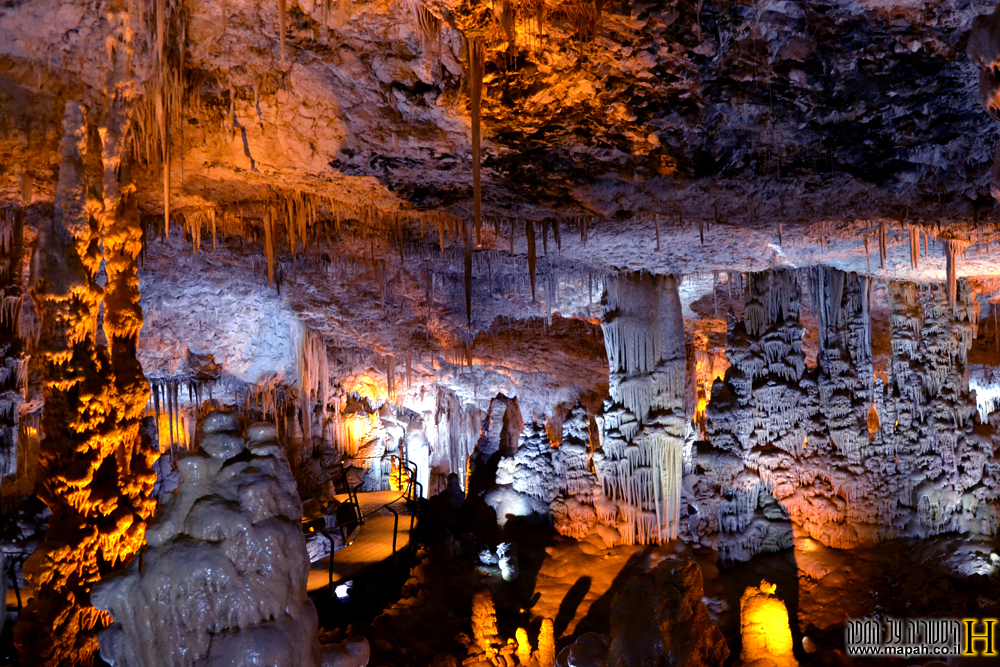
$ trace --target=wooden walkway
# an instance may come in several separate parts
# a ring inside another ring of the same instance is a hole
[[[385,506],[389,504],[400,514],[396,544],[397,552],[404,550],[409,544],[410,513],[399,491],[358,492],[358,499],[365,522],[355,534],[351,543],[334,554],[333,583],[352,579],[368,567],[391,558],[393,553],[393,540],[394,516]],[[308,591],[313,591],[329,585],[329,558],[325,558],[312,564],[307,583]],[[346,501],[347,495],[335,497],[341,501]]]
[[[396,547],[397,551],[402,551],[409,545],[410,513],[399,491],[358,492],[359,503],[366,522],[355,532],[352,543],[335,553],[333,579],[335,583],[351,579],[370,566],[384,561],[392,557],[394,516],[384,507],[390,503],[399,514],[399,522]],[[308,591],[313,591],[329,585],[329,557],[312,564],[307,583]],[[16,610],[16,599],[12,587],[6,591],[6,602],[8,609]],[[335,496],[340,502],[346,502],[347,494]],[[26,591],[21,589],[22,598],[26,603]]]

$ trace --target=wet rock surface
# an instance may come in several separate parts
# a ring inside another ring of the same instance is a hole
[[[176,493],[167,497],[146,533],[146,546],[125,572],[109,578],[94,588],[92,604],[110,613],[115,622],[100,635],[101,657],[110,664],[123,667],[162,665],[213,665],[364,666],[368,658],[367,642],[359,640],[340,646],[322,648],[317,639],[318,619],[314,605],[305,594],[309,565],[304,537],[299,526],[302,508],[289,467],[271,431],[257,426],[247,447],[233,414],[211,413],[204,419],[202,449],[179,459],[180,484]]]

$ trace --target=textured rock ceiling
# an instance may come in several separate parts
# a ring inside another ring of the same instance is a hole
[[[997,131],[978,101],[975,69],[964,55],[965,34],[974,16],[992,9],[987,3],[773,2],[682,2],[666,5],[639,2],[605,6],[593,36],[571,19],[583,4],[549,2],[541,28],[522,7],[513,46],[496,24],[490,28],[484,87],[484,199],[487,212],[541,215],[587,213],[609,218],[673,208],[677,187],[687,195],[705,192],[731,216],[740,215],[742,199],[814,204],[789,215],[816,219],[831,212],[869,215],[902,204],[939,215],[938,204],[953,204],[957,215],[988,203],[989,168]],[[384,2],[289,3],[286,19],[286,58],[281,57],[278,2],[170,3],[170,60],[183,71],[184,108],[173,129],[175,202],[178,207],[251,198],[266,186],[336,193],[339,200],[372,201],[379,205],[468,208],[470,189],[469,115],[461,36],[452,25],[464,9],[438,0],[426,6],[444,21],[439,37],[426,43],[409,4]],[[82,97],[97,116],[110,63],[103,45],[110,33],[107,4],[51,1],[5,3],[0,10],[3,126],[3,194],[13,199],[22,170],[33,175],[38,193],[51,192],[61,98]],[[152,95],[155,8],[134,1],[117,8],[129,13],[138,99]],[[137,169],[150,187],[140,188],[149,210],[162,206],[157,165]]]
[[[771,2],[629,3],[598,6],[582,2],[515,3],[514,40],[507,39],[499,20],[504,7],[435,0],[423,3],[424,27],[437,21],[440,31],[421,29],[418,6],[403,2],[291,1],[282,15],[280,2],[166,2],[171,204],[175,226],[207,223],[207,213],[242,222],[219,249],[180,264],[174,259],[192,243],[149,244],[143,275],[149,334],[170,348],[172,333],[154,328],[164,300],[179,291],[215,294],[210,285],[241,275],[266,286],[260,203],[295,193],[318,194],[317,219],[337,221],[333,244],[278,255],[283,302],[335,345],[379,351],[465,349],[476,336],[504,330],[503,318],[577,317],[595,323],[603,273],[617,268],[679,274],[821,264],[899,279],[945,279],[945,256],[935,243],[917,268],[910,266],[908,221],[966,236],[974,242],[958,265],[959,276],[996,273],[990,169],[998,132],[979,100],[976,68],[964,54],[972,18],[994,9],[986,3]],[[134,99],[133,151],[127,165],[153,240],[164,193],[153,104],[158,94],[155,2],[4,2],[0,20],[0,202],[31,201],[42,216],[54,190],[61,114],[65,99],[86,103],[92,132],[89,166],[96,181],[99,165],[98,123],[105,109],[112,48],[130,48]],[[470,114],[463,36],[472,15],[487,42],[483,102],[484,233],[475,252],[472,329],[465,324],[461,235],[447,223],[443,253],[432,212],[467,220],[472,214]],[[536,290],[528,289],[532,263],[525,220],[534,220]],[[887,260],[878,261],[879,226],[887,228]],[[329,237],[332,223],[315,229],[312,239]],[[175,286],[211,274],[207,285]]]

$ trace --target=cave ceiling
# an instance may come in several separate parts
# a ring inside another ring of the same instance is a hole
[[[520,5],[514,40],[508,40],[495,20],[489,27],[484,82],[484,204],[487,215],[592,215],[611,220],[675,208],[675,200],[704,194],[735,218],[739,203],[783,201],[790,220],[828,216],[888,214],[897,206],[943,215],[967,215],[972,207],[989,207],[989,172],[998,131],[978,100],[975,66],[964,54],[972,18],[993,8],[986,3],[944,2],[694,2],[605,4],[593,27],[577,18],[572,3],[551,3],[541,24]],[[437,0],[425,6],[442,28],[426,39],[409,3],[355,2],[314,3],[304,0],[287,6],[285,57],[281,56],[278,3],[169,3],[169,59],[179,78],[184,102],[172,131],[174,203],[180,208],[206,201],[235,201],[267,186],[335,191],[343,198],[396,207],[466,211],[471,193],[468,95],[458,2]],[[15,198],[21,171],[30,172],[40,193],[51,189],[60,99],[83,98],[97,119],[111,65],[104,45],[112,31],[105,3],[7,2],[0,9],[5,198]],[[136,96],[140,103],[155,89],[155,8],[142,2],[121,4],[131,30]],[[140,188],[146,207],[163,206],[157,187]],[[159,165],[137,160],[138,176],[158,180]]]
[[[302,252],[282,251],[277,260],[282,302],[337,346],[368,346],[378,350],[461,347],[515,319],[575,318],[596,326],[603,273],[620,269],[703,275],[825,264],[891,279],[944,280],[947,254],[929,239],[957,235],[972,242],[958,266],[959,276],[993,275],[996,216],[990,181],[998,127],[980,102],[976,65],[965,54],[973,18],[994,9],[986,2],[746,2],[504,3],[299,0],[290,3],[166,1],[166,44],[159,59],[155,2],[5,1],[0,10],[0,202],[32,204],[36,219],[51,205],[57,177],[61,114],[66,99],[83,100],[91,128],[90,170],[100,169],[98,129],[113,77],[113,49],[127,49],[131,68],[125,82],[133,102],[130,156],[124,166],[148,223],[143,290],[168,296],[176,267],[273,283],[258,234],[221,233],[223,244],[190,257],[195,220],[258,219],[263,202],[313,196],[316,219],[328,221],[309,239],[324,239]],[[465,322],[461,239],[453,225],[472,216],[471,113],[463,32],[486,40],[483,85],[483,232],[476,237],[472,316]],[[164,187],[153,103],[162,90],[169,103],[170,207],[174,229],[186,229],[187,238],[163,239]],[[924,229],[925,257],[912,265],[908,227]],[[512,32],[504,32],[504,10],[514,16]]]

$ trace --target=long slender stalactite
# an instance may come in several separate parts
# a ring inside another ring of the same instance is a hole
[[[481,240],[481,221],[482,217],[481,196],[481,106],[485,45],[483,36],[466,37],[466,48],[468,63],[471,110],[473,173],[474,225],[476,238]],[[468,324],[471,325],[472,257],[474,239],[472,226],[467,224],[465,238],[465,295]]]
[[[970,244],[968,240],[953,238],[943,238],[942,241],[944,247],[946,259],[946,269],[947,291],[949,304],[955,305],[957,291],[957,273],[958,257],[959,253],[963,253]]]

